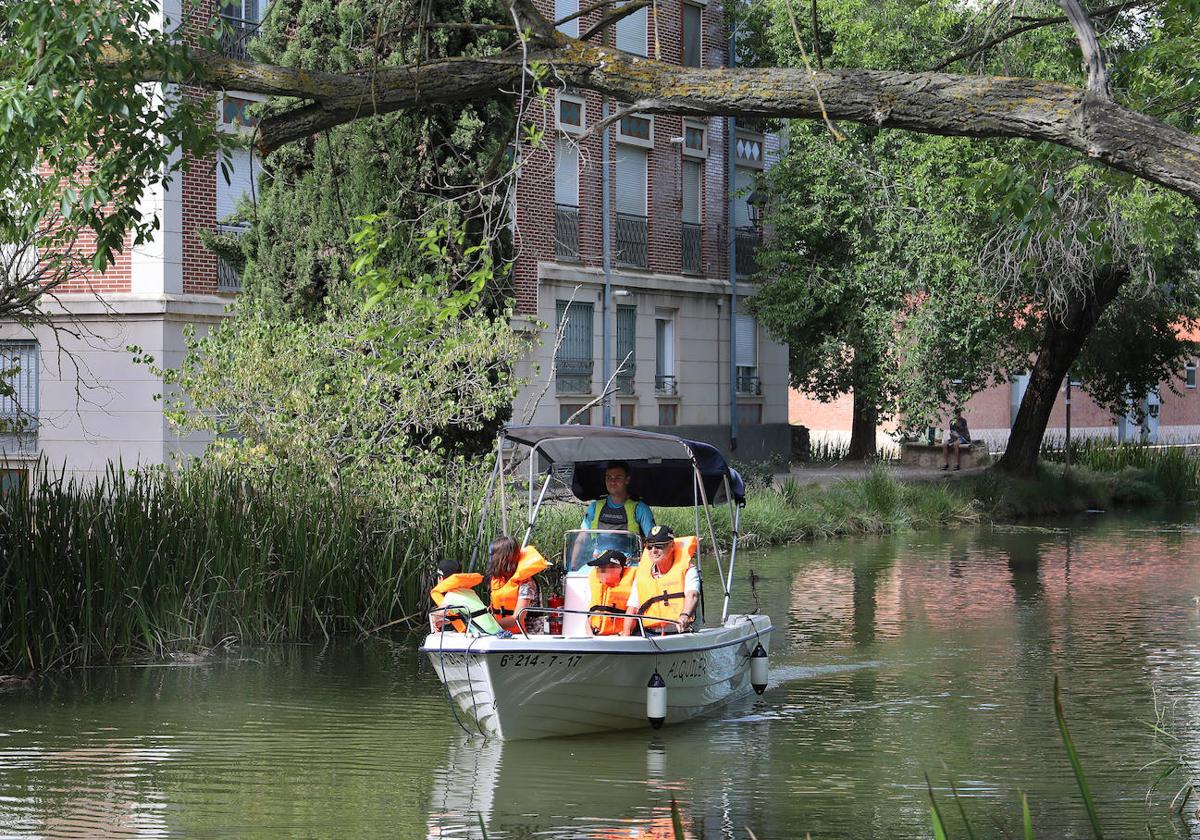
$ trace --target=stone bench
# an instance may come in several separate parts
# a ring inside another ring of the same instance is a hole
[[[900,463],[904,466],[940,468],[944,462],[941,444],[931,444],[920,442],[900,442]],[[966,469],[987,465],[991,460],[987,445],[982,441],[975,441],[968,447],[961,447],[961,465]],[[949,454],[951,468],[956,461],[952,448]]]

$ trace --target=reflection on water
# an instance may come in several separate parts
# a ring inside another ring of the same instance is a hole
[[[1052,678],[1060,675],[1068,718],[1110,836],[1182,836],[1163,799],[1147,809],[1143,797],[1154,777],[1142,765],[1167,753],[1148,726],[1158,703],[1185,750],[1200,757],[1200,572],[1196,560],[1200,532],[1193,523],[1159,525],[1099,518],[1072,528],[1010,528],[794,548],[753,557],[761,603],[777,624],[770,691],[743,699],[705,720],[670,729],[507,744],[466,736],[456,725],[444,693],[410,644],[303,646],[259,650],[199,667],[96,669],[0,694],[0,836],[41,837],[477,837],[509,838],[669,838],[673,798],[691,838],[798,837],[930,837],[925,773],[952,814],[947,781],[954,781],[978,836],[1020,835],[1020,793],[1027,792],[1038,837],[1087,837],[1091,834],[1056,729],[1051,700]]]

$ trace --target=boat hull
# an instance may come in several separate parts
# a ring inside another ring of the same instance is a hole
[[[656,669],[667,684],[667,726],[691,719],[750,690],[749,656],[758,642],[769,650],[771,623],[766,616],[731,616],[723,626],[687,634],[659,637],[607,637],[519,636],[506,639],[449,632],[430,634],[421,648],[465,718],[461,721],[467,729],[507,741],[646,727],[646,686]]]

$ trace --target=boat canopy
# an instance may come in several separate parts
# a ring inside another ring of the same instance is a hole
[[[628,463],[631,471],[630,495],[652,506],[679,507],[692,506],[695,502],[695,474],[699,471],[709,504],[725,502],[730,498],[740,506],[745,500],[744,482],[736,470],[730,467],[719,450],[709,444],[664,434],[620,427],[576,425],[506,426],[502,437],[536,450],[549,465],[573,463],[572,493],[583,502],[605,495],[604,472],[609,461],[620,460]]]

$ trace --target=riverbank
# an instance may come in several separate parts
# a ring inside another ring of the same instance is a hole
[[[304,475],[244,475],[202,465],[177,473],[111,471],[104,484],[84,485],[47,479],[26,496],[11,493],[0,501],[6,561],[0,572],[0,675],[208,651],[236,643],[284,642],[423,627],[434,558],[478,556],[479,482],[465,475],[432,477],[408,510],[395,510],[335,492]],[[877,465],[861,473],[821,469],[824,480],[801,483],[806,473],[790,474],[771,486],[751,487],[740,521],[741,546],[748,549],[846,536],[888,534],[1147,505],[1195,497],[1200,481],[1200,461],[1185,456],[1104,450],[1110,472],[1045,463],[1034,479],[1020,480],[985,470],[915,475]],[[540,518],[532,540],[551,558],[561,550],[564,531],[579,527],[580,505],[572,500],[549,507]],[[659,509],[655,516],[682,534],[697,530],[691,509]],[[733,528],[726,507],[714,510],[717,539],[727,543]],[[493,519],[481,531],[486,538],[501,531]],[[509,526],[518,528],[524,517],[514,511]]]

